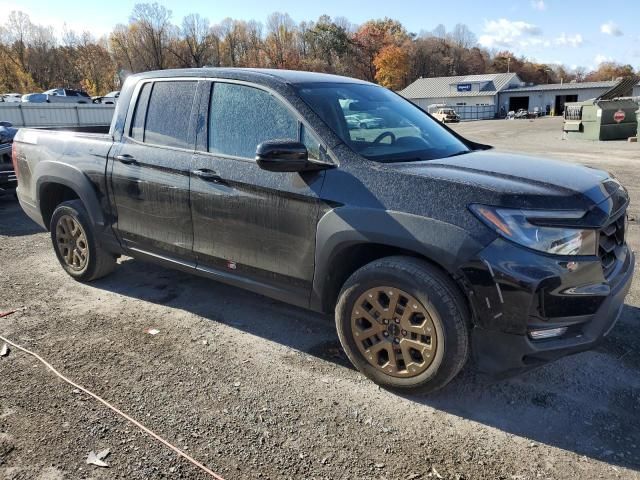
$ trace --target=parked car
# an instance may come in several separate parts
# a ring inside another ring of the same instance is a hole
[[[531,117],[531,116],[527,109],[520,109],[515,113],[514,118],[517,119],[527,119]]]
[[[635,267],[634,254],[625,242],[628,192],[606,172],[569,163],[496,152],[449,130],[410,102],[380,86],[349,78],[309,72],[228,68],[159,71],[133,75],[126,80],[110,131],[100,135],[21,128],[15,139],[19,202],[30,217],[51,232],[53,248],[63,269],[73,278],[85,283],[113,272],[118,255],[127,255],[208,277],[306,308],[335,315],[338,336],[350,360],[364,374],[384,387],[405,392],[428,392],[447,384],[473,355],[480,370],[494,374],[515,373],[594,346],[610,331],[622,310]],[[346,117],[356,110],[381,119],[391,115],[405,119],[369,138],[347,127]],[[351,99],[347,109],[339,101]]]
[[[113,105],[116,104],[119,97],[120,91],[112,91],[114,92],[110,92],[103,96],[93,97],[93,103],[105,104],[109,104]]]
[[[0,95],[0,102],[13,103],[17,102],[21,102],[21,99],[22,95],[18,93],[8,93]]]
[[[46,94],[42,93],[34,93],[30,94],[26,94],[22,96],[21,101],[25,103],[48,103],[48,98],[50,97]]]
[[[460,120],[460,116],[456,113],[454,109],[450,108],[440,108],[432,115],[435,119],[443,123],[458,123]]]
[[[384,119],[365,113],[350,113],[345,115],[345,119],[349,129],[370,129],[383,128],[384,124]]]
[[[14,192],[17,184],[16,177],[12,160],[12,143],[16,133],[17,133],[17,129],[12,127],[12,124],[8,122],[0,122],[0,196],[10,192]]]
[[[50,103],[78,103],[83,104],[88,103],[92,103],[91,97],[85,92],[79,90],[75,90],[62,88],[52,89],[44,92],[42,92],[48,96],[47,101]]]

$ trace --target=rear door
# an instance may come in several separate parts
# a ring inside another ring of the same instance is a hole
[[[256,146],[263,141],[278,139],[302,139],[307,146],[310,157],[318,158],[326,154],[318,139],[302,122],[296,111],[274,93],[258,86],[235,82],[216,82],[210,84],[202,102],[205,117],[208,113],[208,120],[198,138],[198,152],[193,162],[191,182],[191,200],[194,229],[194,249],[199,269],[237,275],[270,285],[288,292],[296,291],[307,294],[313,277],[316,227],[320,201],[320,192],[324,176],[324,171],[297,173],[269,172],[261,169],[255,161]],[[272,290],[269,294],[279,298]]]
[[[189,200],[190,167],[195,145],[195,121],[193,113],[198,82],[194,80],[155,80],[139,84],[136,104],[125,125],[125,134],[119,146],[113,149],[111,160],[111,181],[113,198],[117,213],[114,226],[124,246],[135,251],[157,254],[170,259],[191,262],[194,258],[193,251],[193,232]]]

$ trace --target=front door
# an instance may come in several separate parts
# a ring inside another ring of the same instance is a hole
[[[198,81],[156,81],[141,84],[136,107],[119,147],[111,155],[111,187],[116,210],[115,228],[124,247],[134,250],[160,255],[173,259],[193,261],[193,229],[189,201],[190,171],[195,142],[193,111]]]
[[[313,278],[316,228],[319,206],[319,195],[324,177],[324,172],[291,173],[269,172],[261,169],[254,160],[257,145],[265,140],[284,139],[302,139],[308,147],[311,157],[320,155],[319,141],[304,127],[294,110],[271,92],[245,84],[217,82],[210,89],[210,107],[204,152],[197,153],[193,162],[191,182],[191,201],[194,232],[194,247],[198,268],[220,271],[276,286],[280,285],[290,291],[308,292]]]

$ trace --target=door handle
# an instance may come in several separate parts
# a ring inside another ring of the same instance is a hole
[[[136,163],[136,159],[132,156],[128,154],[120,154],[122,155],[118,155],[114,158],[124,164],[131,164]]]
[[[191,173],[196,176],[204,180],[211,181],[220,181],[222,180],[218,173],[212,170],[204,168],[205,169],[200,169],[192,170]]]

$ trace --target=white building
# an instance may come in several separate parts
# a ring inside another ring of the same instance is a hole
[[[427,111],[431,105],[445,105],[454,107],[463,119],[468,118],[494,118],[497,111],[498,99],[499,94],[506,89],[520,87],[525,85],[516,73],[504,73],[502,74],[491,74],[428,78],[420,78],[398,93]]]
[[[549,115],[563,115],[565,102],[580,102],[598,97],[616,85],[619,81],[605,81],[603,82],[588,82],[532,85],[506,90],[498,98],[499,107],[515,111],[522,108],[532,111],[536,109]],[[640,96],[640,83],[633,88],[632,96]]]
[[[617,81],[533,85],[524,83],[515,73],[475,75],[429,78],[420,78],[398,93],[424,109],[431,110],[434,105],[454,107],[463,119],[481,118],[493,118],[499,113],[504,113],[522,108],[532,111],[537,109],[550,115],[559,115],[563,112],[565,102],[582,101],[597,97],[615,85]],[[632,92],[632,96],[640,96],[640,83]]]

